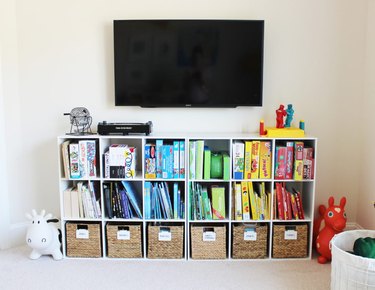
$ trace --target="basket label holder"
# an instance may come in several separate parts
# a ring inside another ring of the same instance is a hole
[[[117,236],[117,240],[130,240],[131,237],[129,227],[120,226],[118,227]]]
[[[297,233],[296,226],[285,226],[284,239],[287,240],[297,240]]]
[[[86,225],[77,225],[76,234],[76,239],[89,239],[89,233],[88,226]]]
[[[256,227],[254,226],[245,226],[244,231],[244,241],[255,241],[257,240],[257,236]]]
[[[204,242],[215,242],[216,240],[216,234],[214,228],[203,228],[203,235],[202,237]]]
[[[160,227],[158,235],[158,240],[161,241],[171,241],[172,239],[172,234],[170,228],[171,227]]]

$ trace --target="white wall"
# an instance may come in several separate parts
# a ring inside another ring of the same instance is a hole
[[[85,106],[90,110],[94,124],[102,120],[115,121],[153,121],[155,131],[199,131],[256,132],[260,118],[264,118],[267,125],[274,125],[275,109],[281,103],[293,103],[295,110],[295,120],[305,119],[308,134],[319,137],[317,176],[316,204],[327,203],[329,194],[338,198],[344,195],[348,198],[347,210],[350,221],[360,220],[357,210],[360,160],[354,159],[349,167],[347,159],[349,153],[358,148],[359,130],[351,130],[348,138],[348,128],[358,128],[363,96],[365,35],[367,0],[235,0],[221,1],[141,0],[137,1],[127,0],[110,1],[98,0],[53,1],[43,0],[6,0],[14,13],[7,16],[9,23],[4,29],[5,35],[2,40],[3,56],[9,64],[2,63],[4,78],[9,75],[13,78],[2,85],[9,89],[9,94],[4,95],[5,119],[5,132],[8,161],[6,167],[8,174],[10,224],[15,225],[24,223],[24,213],[34,208],[40,209],[45,208],[55,214],[59,214],[57,169],[56,136],[69,131],[69,121],[62,114],[77,106]],[[135,107],[114,107],[113,86],[113,55],[112,20],[129,18],[212,18],[235,19],[264,19],[266,24],[265,35],[264,102],[263,108],[211,109],[143,109]],[[178,117],[179,123],[170,121]]]
[[[363,227],[375,229],[375,194],[374,183],[372,182],[375,175],[375,166],[374,168],[375,154],[373,148],[375,140],[375,136],[373,133],[375,121],[374,109],[375,107],[375,39],[375,1],[373,0],[368,3],[366,55],[366,61],[365,96],[364,109],[362,113],[361,126],[363,129],[363,144],[361,150],[362,154],[360,167],[361,179],[359,183],[358,202],[357,220]]]

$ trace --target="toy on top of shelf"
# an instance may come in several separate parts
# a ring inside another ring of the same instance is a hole
[[[281,104],[277,110],[276,111],[276,128],[284,128],[284,118],[287,114],[286,110],[284,109],[284,105]]]
[[[294,109],[293,110],[292,104],[288,104],[287,106],[286,113],[287,118],[286,116],[286,118],[284,127],[287,128],[291,127],[291,123],[293,119]]]
[[[276,111],[276,127],[270,127],[264,128],[264,121],[260,120],[259,131],[260,136],[273,137],[277,138],[278,137],[297,138],[305,136],[304,125],[304,121],[301,119],[299,128],[291,127],[291,123],[293,119],[294,111],[292,104],[288,104],[287,110],[284,109],[284,105],[281,104]],[[284,116],[287,116],[285,121],[284,125]]]
[[[92,118],[87,108],[83,107],[77,107],[72,109],[70,113],[64,113],[64,115],[68,115],[70,116],[70,120],[71,126],[70,133],[65,133],[68,135],[83,135],[92,134],[91,127],[92,122]]]
[[[314,234],[314,241],[317,250],[320,255],[318,258],[318,263],[323,264],[331,260],[332,257],[331,252],[330,242],[334,235],[339,233],[343,231],[346,226],[347,217],[344,209],[346,202],[346,198],[342,197],[340,201],[340,205],[334,205],[334,198],[331,196],[328,201],[328,209],[323,205],[319,206],[319,216],[314,222],[314,226],[313,230]],[[323,223],[324,221],[324,226],[322,227]]]
[[[26,241],[29,246],[33,249],[29,257],[31,259],[37,259],[44,255],[52,255],[54,260],[58,260],[62,259],[61,246],[61,232],[50,222],[58,222],[58,219],[52,219],[52,214],[45,215],[45,210],[42,210],[39,215],[33,208],[31,216],[28,212],[26,216],[31,222],[27,229],[26,237]]]

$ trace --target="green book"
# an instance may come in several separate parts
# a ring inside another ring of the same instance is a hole
[[[212,200],[212,211],[213,219],[225,219],[226,214],[225,205],[225,188],[223,187],[216,186],[212,186],[211,190]]]
[[[203,166],[204,148],[204,140],[197,140],[196,143],[196,154],[195,173],[195,177],[198,181],[199,180],[203,179]]]
[[[204,152],[204,170],[203,179],[210,179],[211,163],[211,150],[207,147],[205,147]]]
[[[223,180],[229,180],[230,178],[230,158],[228,153],[223,153]]]
[[[212,213],[210,201],[208,196],[207,187],[203,187],[202,190],[202,196],[204,211],[204,215],[203,213],[204,219],[208,220],[212,220]]]

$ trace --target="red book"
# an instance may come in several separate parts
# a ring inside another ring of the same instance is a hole
[[[300,218],[300,219],[304,219],[304,213],[302,199],[300,192],[296,191],[295,190],[296,205],[297,203],[298,214]]]
[[[277,203],[278,215],[279,219],[284,220],[285,218],[284,213],[284,209],[282,193],[282,187],[281,183],[276,183],[276,195]]]
[[[291,200],[291,196],[290,198],[291,193],[289,192],[284,188],[285,193],[286,197],[287,209],[287,213],[286,215],[288,220],[291,220],[292,219],[292,215]]]
[[[280,146],[276,148],[276,153],[275,172],[275,179],[285,179],[286,169],[286,147]]]
[[[287,142],[286,145],[286,164],[285,179],[293,179],[293,174],[294,156],[294,142]]]

